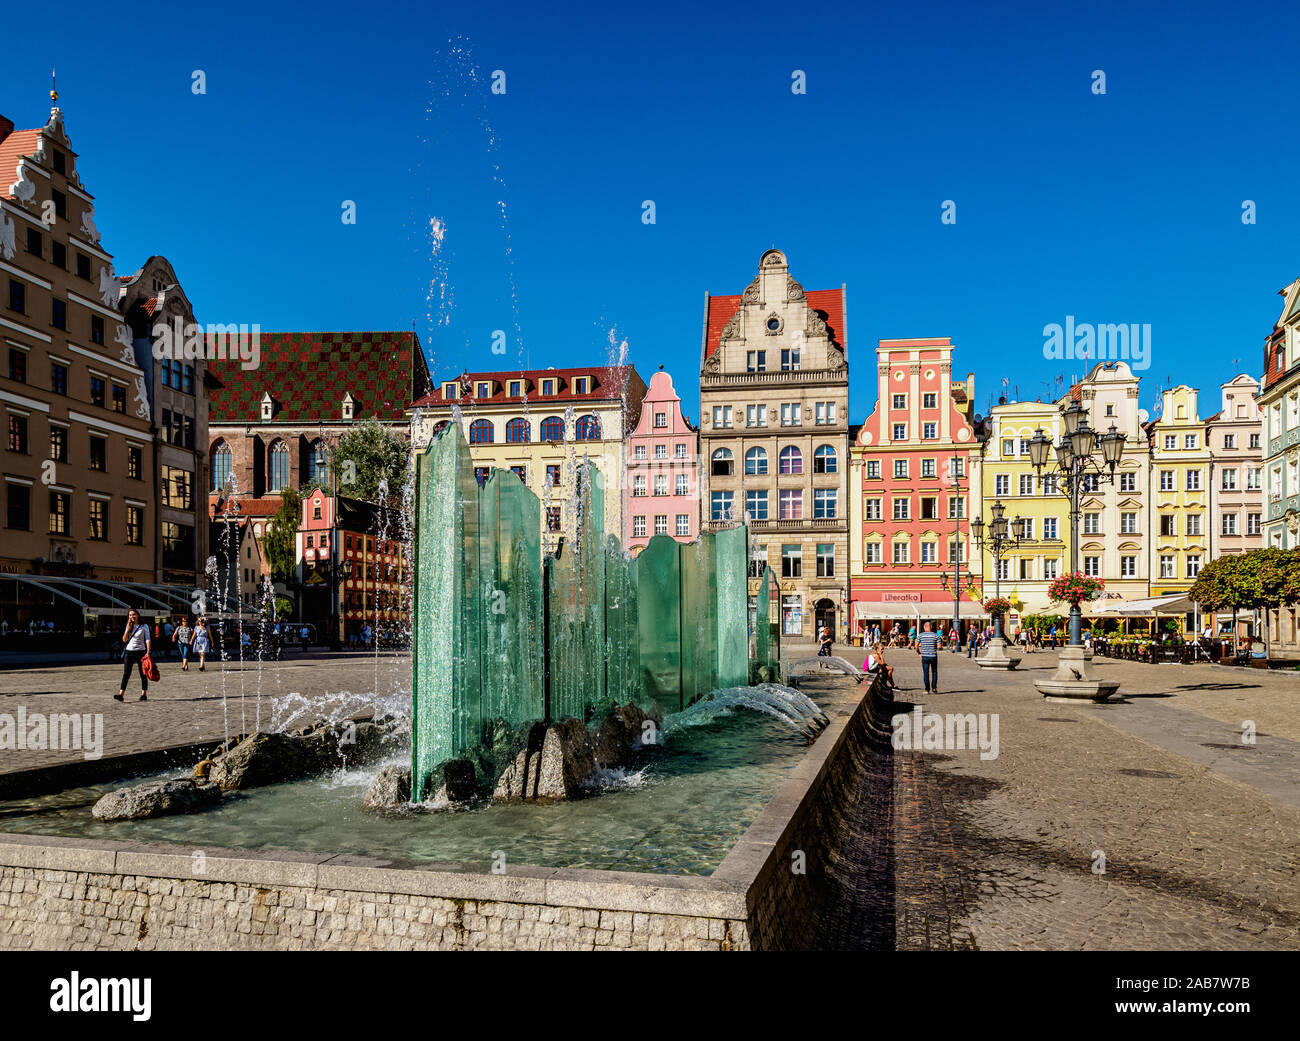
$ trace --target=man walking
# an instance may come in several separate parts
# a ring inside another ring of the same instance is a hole
[[[931,623],[927,620],[923,625],[923,630],[916,639],[916,648],[921,660],[923,683],[926,693],[937,693],[938,659],[939,636],[933,632]]]
[[[976,626],[971,626],[968,633],[968,659],[974,657],[977,646],[977,640],[978,634]]]

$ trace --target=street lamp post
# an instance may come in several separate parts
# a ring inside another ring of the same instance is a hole
[[[1006,519],[1004,506],[998,499],[991,508],[992,520],[986,523],[980,515],[971,522],[977,545],[981,550],[987,545],[993,559],[995,584],[995,598],[1000,599],[1000,584],[1001,560],[1007,550],[1019,544],[1023,536],[1024,522],[1018,515],[1011,522]],[[1014,669],[1021,659],[1018,655],[1008,655],[1001,612],[994,612],[994,634],[984,655],[976,659],[978,665],[985,668]]]
[[[961,488],[960,484],[961,472],[961,460],[955,453],[950,461],[950,487],[956,498],[957,506],[954,519],[953,557],[954,571],[953,582],[954,610],[952,631],[956,632],[960,641],[960,554]]]
[[[330,458],[328,462],[332,496],[331,502],[330,555],[328,564],[330,583],[330,634],[329,647],[331,651],[340,651],[341,647],[338,632],[338,575],[340,564],[338,557],[338,514],[339,510],[337,476],[333,462]],[[318,446],[316,456],[317,472],[328,463],[323,443]]]
[[[1087,410],[1076,401],[1061,410],[1063,433],[1055,445],[1040,427],[1029,443],[1030,457],[1040,482],[1057,481],[1069,499],[1070,533],[1070,574],[1078,574],[1079,552],[1080,497],[1085,488],[1091,490],[1102,481],[1113,483],[1127,438],[1112,421],[1107,432],[1099,434],[1089,423]],[[1050,679],[1035,682],[1045,697],[1056,698],[1104,700],[1118,689],[1118,681],[1099,681],[1091,670],[1090,657],[1082,646],[1081,611],[1078,603],[1071,602],[1069,618],[1069,644],[1062,649],[1056,674]],[[1055,451],[1054,473],[1044,474]],[[1100,461],[1095,457],[1098,449],[1102,452]]]

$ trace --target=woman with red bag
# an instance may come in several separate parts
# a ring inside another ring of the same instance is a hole
[[[122,638],[125,645],[124,658],[124,669],[119,692],[113,699],[124,702],[124,695],[133,667],[138,666],[141,680],[141,688],[140,701],[147,701],[148,677],[143,660],[149,656],[151,645],[151,636],[149,627],[141,622],[139,612],[134,608],[129,610],[126,626]]]

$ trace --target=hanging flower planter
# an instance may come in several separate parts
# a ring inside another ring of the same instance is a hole
[[[1097,599],[1104,590],[1104,581],[1080,572],[1066,573],[1054,581],[1049,588],[1048,595],[1053,602],[1068,602],[1075,608],[1081,603]]]

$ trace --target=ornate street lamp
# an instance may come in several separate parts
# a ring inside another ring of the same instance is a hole
[[[998,499],[991,508],[991,520],[987,523],[981,518],[972,519],[971,526],[980,550],[987,546],[993,559],[995,582],[995,597],[1000,599],[1001,559],[1006,552],[1021,541],[1024,529],[1023,519],[1017,516],[1010,521],[1006,518],[1004,505]],[[1021,658],[1007,654],[1001,613],[994,613],[994,635],[985,654],[976,660],[981,667],[992,668],[1013,669]]]
[[[1107,432],[1099,434],[1089,423],[1087,410],[1077,401],[1061,409],[1062,435],[1055,445],[1056,464],[1049,468],[1050,440],[1040,431],[1030,442],[1031,459],[1039,481],[1045,483],[1054,478],[1070,503],[1070,573],[1079,571],[1080,496],[1086,486],[1094,486],[1101,481],[1113,482],[1116,469],[1122,458],[1127,438],[1112,421]],[[1071,603],[1069,619],[1069,643],[1061,652],[1056,674],[1049,680],[1036,681],[1036,685],[1047,697],[1086,697],[1104,701],[1119,687],[1117,682],[1099,680],[1092,674],[1081,636],[1081,611],[1077,603]],[[1099,449],[1101,460],[1095,457]]]

